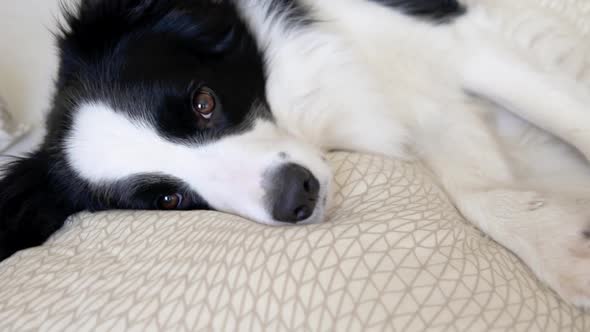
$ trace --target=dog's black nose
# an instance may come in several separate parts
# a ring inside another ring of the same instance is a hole
[[[313,213],[317,202],[320,186],[319,182],[308,169],[298,165],[290,163],[282,166],[275,174],[273,180],[273,188],[270,193],[272,196],[272,215],[274,219],[278,221],[296,223],[308,219]]]

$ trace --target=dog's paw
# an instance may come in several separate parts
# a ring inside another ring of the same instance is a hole
[[[557,220],[553,226],[546,230],[547,233],[538,237],[539,241],[535,244],[539,251],[539,259],[540,277],[565,300],[579,307],[590,308],[590,214],[575,211],[567,219]]]
[[[555,291],[566,301],[580,307],[590,308],[590,214],[588,200],[576,199],[562,195],[552,195],[531,191],[514,191],[499,190],[484,193],[483,199],[493,218],[493,223],[483,224],[485,230],[499,242],[518,255],[533,271],[539,279]]]
[[[561,241],[553,245],[548,245],[543,254],[546,267],[547,281],[551,287],[567,301],[579,307],[590,308],[590,228],[575,236],[557,236]]]

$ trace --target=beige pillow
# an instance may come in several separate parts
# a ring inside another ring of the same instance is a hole
[[[6,104],[0,96],[0,152],[4,151],[10,146],[23,136],[29,129],[27,125],[21,124],[16,123],[7,109]]]

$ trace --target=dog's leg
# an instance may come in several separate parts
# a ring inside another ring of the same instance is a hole
[[[560,73],[553,73],[542,71],[542,66],[522,60],[517,54],[509,51],[493,50],[482,51],[473,54],[461,67],[462,71],[463,87],[468,91],[489,99],[501,105],[518,116],[553,134],[574,146],[590,160],[590,92],[580,84]]]
[[[535,273],[540,279],[549,285],[567,300],[581,306],[590,306],[590,215],[582,201],[519,187],[517,178],[512,174],[509,161],[505,157],[491,132],[487,130],[484,122],[472,115],[471,119],[463,118],[451,128],[447,128],[444,133],[436,137],[427,137],[422,147],[424,160],[436,175],[463,215],[487,234],[520,257]]]

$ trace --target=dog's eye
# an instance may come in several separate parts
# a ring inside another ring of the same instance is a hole
[[[182,202],[183,198],[183,196],[179,194],[174,194],[170,195],[164,195],[157,199],[157,205],[158,209],[165,210],[173,210],[179,208]]]
[[[212,117],[216,107],[216,102],[215,98],[212,93],[212,92],[205,88],[201,88],[194,94],[192,104],[193,102],[193,110],[203,118],[208,120]]]

